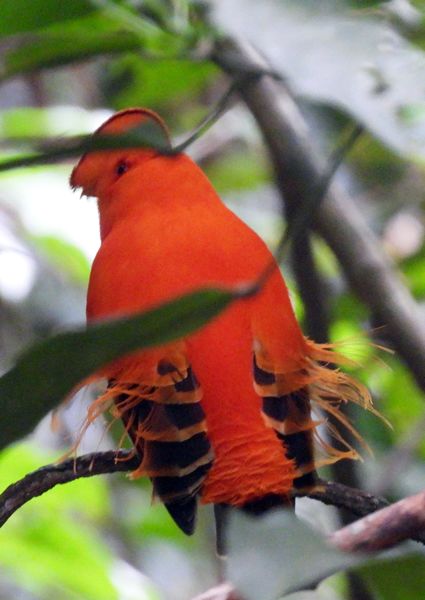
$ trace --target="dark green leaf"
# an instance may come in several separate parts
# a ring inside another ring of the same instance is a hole
[[[94,31],[90,33],[81,33],[77,32],[46,33],[29,38],[20,46],[4,53],[0,75],[0,82],[17,74],[29,72],[43,68],[64,65],[101,55],[122,53],[129,51],[136,51],[141,49],[141,41],[139,36],[134,33],[125,31],[104,33]]]
[[[95,10],[93,3],[88,0],[68,0],[64,1],[52,0],[2,0],[1,5],[0,32],[0,36],[12,35],[19,33],[33,31],[48,26],[52,24],[78,18],[87,15]]]
[[[369,586],[374,598],[385,600],[417,600],[423,597],[425,586],[425,556],[407,556],[388,562],[376,563],[361,568],[360,573]]]
[[[30,432],[36,423],[80,382],[103,365],[122,355],[136,350],[158,345],[178,339],[196,330],[222,311],[233,300],[239,296],[238,292],[210,288],[194,292],[153,309],[137,316],[93,325],[86,330],[67,332],[36,345],[22,355],[16,366],[0,379],[0,395],[3,421],[8,424],[2,431],[1,447]]]
[[[12,146],[24,143],[44,148],[44,151],[23,156],[16,157],[0,162],[0,172],[20,167],[47,164],[83,154],[91,151],[114,150],[122,148],[131,148],[146,147],[155,148],[164,153],[172,153],[170,142],[162,127],[151,119],[121,134],[114,135],[80,136],[66,138],[56,141],[18,138],[5,140]]]

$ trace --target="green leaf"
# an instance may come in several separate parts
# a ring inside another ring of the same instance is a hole
[[[279,510],[268,514],[265,518],[251,518],[238,511],[231,515],[229,531],[229,555],[227,561],[229,579],[247,600],[275,600],[282,595],[304,588],[340,570],[356,566],[365,559],[360,556],[341,552],[327,544],[324,538],[296,518],[292,512]]]
[[[91,110],[73,106],[52,106],[43,108],[35,107],[20,107],[8,109],[0,112],[0,136],[4,142],[4,138],[11,138],[14,143],[18,142],[17,138],[34,138],[34,136],[40,138],[63,136],[65,131],[70,135],[81,135],[93,128],[93,123],[99,113],[97,109]],[[105,113],[102,110],[102,117]]]
[[[0,545],[0,562],[3,572],[13,573],[18,581],[31,589],[36,587],[56,592],[56,597],[75,598],[74,594],[87,600],[118,600],[118,594],[109,577],[109,571],[112,560],[108,550],[98,537],[89,531],[87,527],[76,527],[73,521],[62,519],[56,519],[52,513],[34,511],[32,520],[26,520],[25,529],[21,528],[8,537],[3,536]]]
[[[425,280],[424,273],[425,251],[425,246],[423,246],[418,253],[404,260],[401,265],[403,270],[403,273],[408,280],[410,289],[417,298],[423,299],[425,296]]]
[[[19,33],[33,31],[50,25],[55,23],[62,22],[84,16],[96,10],[93,4],[90,0],[67,0],[63,2],[56,0],[2,0],[1,5],[0,36],[13,35]]]
[[[42,597],[49,597],[48,592],[59,598],[83,598],[93,600],[116,600],[117,593],[110,579],[112,556],[108,548],[96,532],[93,526],[110,518],[110,506],[106,478],[90,478],[73,482],[66,486],[58,486],[45,495],[25,505],[2,529],[0,540],[0,565],[3,574],[14,579],[23,587],[42,593]],[[51,461],[51,457],[31,444],[19,444],[0,453],[0,484],[2,488],[23,475]]]
[[[219,193],[225,193],[236,190],[238,191],[254,189],[259,186],[269,181],[270,177],[266,166],[258,155],[258,150],[250,151],[246,148],[243,153],[235,153],[223,156],[221,159],[215,161],[208,167],[207,172],[208,176],[214,183]]]
[[[425,80],[425,53],[402,37],[388,22],[387,18],[372,18],[369,12],[344,7],[344,2],[313,2],[309,0],[265,0],[261,3],[256,0],[235,0],[231,2],[217,2],[213,4],[217,24],[228,34],[246,38],[258,48],[275,70],[279,71],[294,93],[313,101],[335,107],[350,115],[394,151],[409,158],[413,157],[423,160],[425,156],[425,92],[418,82]]]
[[[372,565],[362,567],[359,572],[366,582],[372,593],[373,597],[379,600],[417,600],[422,597],[425,589],[425,556],[412,556],[402,557],[388,562],[376,563]]]
[[[203,90],[204,90],[218,73],[217,67],[208,61],[194,62],[187,60],[167,59],[155,61],[140,60],[140,57],[133,53],[111,62],[103,79],[103,88],[108,98],[112,99],[114,106],[119,109],[131,106],[154,106],[159,108],[170,106],[172,113],[175,108],[176,101],[191,100]],[[164,94],[163,82],[167,82],[167,94]]]
[[[12,145],[27,144],[38,146],[45,149],[33,154],[10,158],[0,163],[0,172],[20,167],[47,164],[83,154],[87,152],[97,151],[116,150],[122,148],[132,148],[145,147],[154,148],[165,154],[171,154],[175,151],[171,147],[170,142],[162,127],[151,119],[128,130],[124,133],[115,135],[94,135],[70,137],[59,140],[52,140],[29,138],[10,138],[4,141]]]
[[[137,56],[137,61],[140,62],[140,51],[149,57],[180,57],[195,45],[198,35],[197,30],[189,26],[178,35],[158,25],[139,7],[130,7],[129,3],[116,2],[105,0],[92,0],[93,4],[100,4],[100,9],[76,19],[57,22],[53,22],[50,26],[35,30],[34,33],[21,35],[11,45],[4,48],[0,68],[0,81],[19,74],[47,68],[61,66],[99,56],[132,53]]]
[[[34,71],[43,68],[66,65],[75,62],[101,55],[121,53],[131,51],[141,50],[141,40],[139,35],[127,31],[102,33],[94,31],[90,33],[73,32],[69,33],[65,32],[58,33],[43,33],[24,41],[21,45],[4,53],[0,73],[0,82],[15,75]]]
[[[419,389],[410,372],[398,361],[394,357],[389,356],[384,359],[389,368],[381,369],[379,375],[374,383],[376,390],[385,401],[383,407],[384,413],[394,427],[394,435],[404,431],[409,431],[413,423],[422,417],[424,408],[423,399],[423,392]],[[403,402],[399,402],[402,397]]]
[[[32,237],[32,240],[38,249],[47,256],[50,261],[61,271],[67,273],[77,283],[85,284],[88,280],[90,269],[90,265],[85,254],[77,246],[57,237],[45,235],[47,236],[40,236]]]
[[[105,364],[125,354],[141,349],[163,344],[183,337],[201,327],[227,307],[231,301],[241,296],[243,292],[206,288],[176,299],[134,317],[119,319],[90,326],[87,330],[67,332],[37,344],[23,354],[15,367],[0,379],[0,395],[3,420],[9,424],[1,433],[1,447],[30,432],[36,423],[80,382]]]

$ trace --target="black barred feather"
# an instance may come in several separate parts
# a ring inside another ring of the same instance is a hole
[[[273,362],[262,345],[256,340],[253,369],[255,390],[263,399],[262,413],[266,426],[273,428],[284,446],[287,457],[294,461],[296,469],[294,488],[311,490],[317,486],[316,468],[333,463],[342,459],[360,459],[359,453],[340,431],[341,426],[365,449],[370,449],[341,409],[343,404],[354,403],[382,418],[373,406],[371,395],[365,386],[336,368],[330,368],[329,364],[350,364],[350,361],[334,351],[331,346],[316,344],[306,338],[305,342],[307,352],[298,369],[286,372],[275,368]],[[330,441],[320,435],[317,426],[322,423],[326,425]],[[319,421],[314,421],[311,416],[312,407],[314,412],[326,415]],[[314,456],[314,441],[318,452]],[[332,437],[336,442],[336,448],[332,441]],[[325,417],[330,416],[333,422]]]
[[[314,461],[313,438],[313,431],[314,425],[311,420],[310,413],[310,403],[308,391],[306,387],[293,392],[277,396],[268,394],[277,391],[279,384],[275,374],[259,367],[254,353],[254,361],[253,365],[254,379],[258,393],[262,396],[262,413],[266,424],[274,429],[278,438],[282,443],[287,458],[293,459],[296,469],[296,475],[294,479],[294,489],[314,488],[317,478]]]
[[[161,361],[158,366],[158,374],[165,379],[166,384],[145,388],[139,385],[131,384],[119,387],[119,393],[114,398],[117,413],[122,418],[128,433],[136,449],[143,458],[136,475],[146,475],[151,478],[155,495],[159,497],[178,526],[187,534],[193,533],[196,517],[197,495],[212,464],[213,454],[206,432],[205,414],[199,401],[201,396],[199,383],[189,365],[183,374],[168,361]],[[114,382],[110,382],[111,393],[113,394]],[[147,392],[143,396],[143,388]]]

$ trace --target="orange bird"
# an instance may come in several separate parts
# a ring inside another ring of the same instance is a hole
[[[179,527],[188,535],[194,531],[197,502],[239,507],[256,514],[288,502],[293,489],[313,489],[317,483],[316,468],[320,463],[358,456],[348,443],[342,452],[319,439],[326,456],[321,460],[313,454],[313,437],[318,437],[317,422],[311,416],[312,403],[337,418],[345,427],[352,428],[339,411],[340,404],[351,400],[371,410],[370,396],[366,389],[341,371],[324,367],[323,363],[342,362],[342,358],[327,347],[306,340],[297,324],[284,280],[277,265],[259,292],[251,298],[238,300],[207,325],[183,339],[124,357],[104,367],[96,376],[107,378],[108,390],[89,408],[88,423],[112,404],[142,460],[133,477],[147,476],[152,480],[154,495],[160,498]],[[92,268],[88,290],[87,313],[88,322],[140,312],[205,286],[232,286],[256,279],[274,259],[262,240],[223,204],[205,175],[186,154],[165,155],[152,148],[91,152],[83,156],[71,174],[70,186],[98,199],[101,245]],[[162,120],[150,110],[135,108],[116,113],[94,133],[113,135],[147,123],[169,142],[168,132]],[[333,433],[341,443],[342,439],[336,427]]]

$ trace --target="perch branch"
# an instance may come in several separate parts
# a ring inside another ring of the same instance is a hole
[[[66,460],[59,464],[51,464],[36,470],[10,486],[0,495],[0,526],[4,524],[14,512],[31,499],[41,495],[59,484],[63,484],[81,478],[102,474],[131,471],[136,469],[140,463],[140,457],[129,451],[117,451],[97,452]],[[308,496],[324,503],[347,509],[359,516],[363,517],[385,507],[392,508],[400,504],[388,506],[388,502],[383,498],[374,496],[366,492],[337,483],[320,481],[320,490],[310,494],[296,494],[300,496]],[[425,535],[417,535],[421,528],[416,520],[415,529],[410,529],[406,536],[421,542],[425,542]],[[423,526],[425,530],[425,516]]]
[[[0,496],[0,528],[14,512],[31,499],[41,495],[59,484],[63,484],[80,478],[109,473],[130,471],[136,469],[140,462],[140,458],[130,451],[110,451],[89,454],[66,460],[58,464],[51,464],[40,468],[28,474],[24,478],[9,486]]]
[[[4,524],[14,512],[31,499],[41,495],[59,484],[63,484],[80,478],[109,473],[126,472],[136,469],[140,463],[140,456],[134,456],[131,451],[113,451],[92,453],[75,458],[68,459],[58,464],[50,464],[27,474],[24,478],[9,486],[0,496],[0,526]],[[388,504],[383,498],[377,498],[362,491],[349,488],[343,485],[330,482],[321,482],[322,486],[321,491],[315,492],[311,497],[325,503],[346,508],[358,516],[364,516]]]

